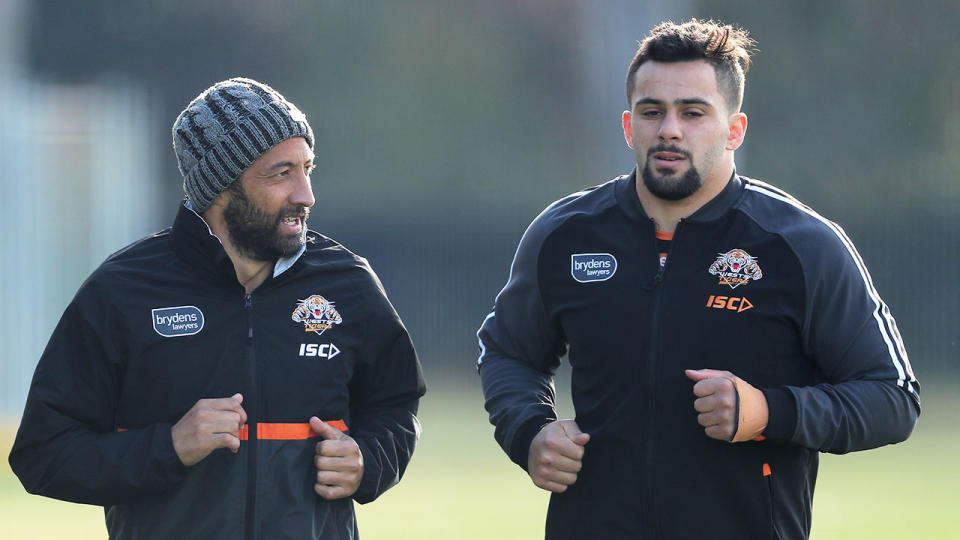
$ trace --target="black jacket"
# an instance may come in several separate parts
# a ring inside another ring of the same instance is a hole
[[[552,376],[565,352],[572,368],[572,396],[579,428],[591,435],[577,482],[562,494],[553,494],[547,519],[547,538],[782,538],[807,537],[819,451],[842,453],[903,441],[910,433],[919,412],[918,388],[893,318],[877,293],[858,253],[840,228],[774,187],[734,175],[722,193],[677,226],[664,267],[660,267],[653,221],[645,215],[635,192],[635,173],[557,201],[535,219],[520,242],[508,282],[479,331],[480,347],[479,370],[495,437],[514,462],[525,468],[530,442],[541,427],[555,418]],[[764,441],[731,444],[708,438],[697,422],[692,387],[684,369],[726,369],[765,392],[771,414]]]
[[[306,248],[298,258],[279,261],[273,276],[247,296],[222,246],[196,213],[182,206],[172,228],[143,239],[111,256],[88,278],[66,310],[37,366],[9,464],[29,492],[64,500],[104,506],[111,539],[355,538],[357,533],[352,499],[326,501],[313,492],[315,439],[306,423],[311,416],[338,423],[360,446],[366,470],[354,500],[367,503],[398,482],[414,450],[420,429],[415,413],[426,386],[409,336],[367,261],[327,238],[310,231]],[[171,428],[199,399],[228,397],[240,391],[248,419],[238,454],[220,448],[192,468],[183,467],[172,446]]]

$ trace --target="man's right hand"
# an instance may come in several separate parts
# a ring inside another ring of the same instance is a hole
[[[582,432],[574,420],[557,420],[543,427],[532,441],[528,455],[528,473],[537,487],[556,493],[561,493],[577,481],[577,476],[582,466],[582,458],[590,435]]]
[[[201,461],[217,448],[230,448],[235,454],[240,448],[239,430],[241,426],[247,422],[247,416],[241,405],[244,396],[238,393],[230,397],[215,399],[201,399],[171,428],[174,448],[182,463],[189,467]]]

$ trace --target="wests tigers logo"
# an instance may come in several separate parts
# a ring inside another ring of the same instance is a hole
[[[298,300],[298,304],[291,317],[294,322],[303,322],[306,332],[314,332],[318,335],[322,335],[327,330],[333,326],[342,323],[342,317],[334,307],[334,303],[326,299],[320,295],[312,295],[303,300]]]
[[[725,253],[718,254],[718,259],[707,269],[710,274],[719,276],[719,285],[728,285],[733,289],[741,285],[747,284],[751,280],[758,280],[762,278],[763,274],[757,262],[757,258],[740,249],[734,249]]]

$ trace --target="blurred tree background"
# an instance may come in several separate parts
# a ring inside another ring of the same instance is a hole
[[[506,280],[516,244],[527,225],[550,201],[631,170],[633,158],[621,134],[625,71],[639,41],[659,21],[710,17],[747,28],[758,43],[746,87],[747,138],[737,155],[738,171],[781,187],[843,226],[858,247],[897,321],[924,391],[925,413],[911,442],[849,458],[823,457],[814,524],[814,538],[942,538],[951,533],[960,438],[953,434],[960,394],[960,60],[960,3],[953,0],[736,0],[312,0],[167,0],[160,2],[37,0],[0,0],[0,194],[0,310],[0,450],[6,456],[34,367],[62,311],[86,276],[112,251],[170,224],[183,195],[169,134],[174,118],[198,92],[231,75],[267,81],[307,113],[316,135],[315,207],[309,225],[370,259],[414,338],[431,388],[421,408],[425,434],[403,485],[361,513],[361,529],[381,538],[536,538],[547,499],[497,450],[484,417],[475,366],[477,328]],[[97,509],[27,497],[8,469],[0,467],[0,509],[5,537],[102,537],[102,518]],[[560,395],[566,395],[566,372],[561,372]],[[401,519],[408,537],[391,526]]]
[[[63,129],[25,121],[0,128],[17,146],[18,174],[3,175],[4,192],[34,180],[32,160],[66,159],[47,183],[47,198],[5,197],[3,231],[8,257],[28,258],[54,244],[69,253],[51,261],[56,270],[40,275],[29,265],[4,270],[4,306],[36,302],[42,288],[53,289],[36,320],[10,325],[3,336],[4,412],[18,415],[35,361],[60,312],[86,275],[111,251],[169,223],[183,194],[168,134],[174,117],[195,95],[215,81],[240,74],[270,83],[307,113],[317,136],[316,206],[309,225],[370,259],[413,335],[430,381],[475,386],[476,330],[506,279],[515,246],[527,224],[545,205],[563,195],[629,171],[633,159],[620,134],[624,73],[638,41],[661,19],[714,18],[745,27],[758,42],[743,107],[751,120],[745,145],[738,153],[738,171],[780,186],[842,225],[855,241],[897,320],[921,382],[959,382],[960,270],[960,66],[956,34],[960,5],[953,1],[840,0],[835,2],[694,0],[670,2],[543,0],[279,1],[173,0],[151,3],[119,1],[6,0],[7,30],[2,87],[23,99],[54,88],[87,93],[86,104],[120,86],[138,98],[123,110],[147,111],[128,127],[144,144],[100,147],[105,157],[79,168],[87,153],[64,157]],[[84,195],[95,181],[122,185],[137,177],[151,196],[116,200]],[[108,232],[101,224],[120,211],[133,213],[129,226],[110,231],[111,246],[90,244]],[[37,338],[14,342],[28,324]],[[82,104],[67,110],[76,116],[90,106]],[[22,130],[32,131],[32,144],[23,143]]]

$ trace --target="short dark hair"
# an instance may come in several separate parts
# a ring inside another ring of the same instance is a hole
[[[643,63],[649,60],[666,63],[698,60],[705,60],[714,67],[719,92],[723,95],[731,112],[738,111],[742,103],[745,75],[750,65],[750,48],[756,44],[743,29],[711,20],[702,21],[695,18],[679,25],[670,21],[664,22],[653,28],[648,36],[642,41],[628,69],[626,83],[628,106],[632,95],[636,72]]]

